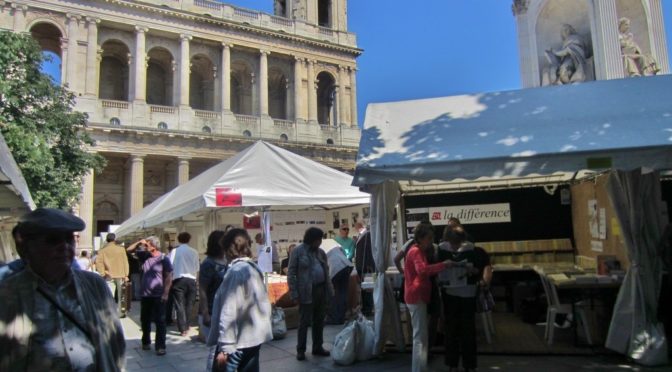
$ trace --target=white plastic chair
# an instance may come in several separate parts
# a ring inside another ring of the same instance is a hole
[[[550,346],[553,343],[555,323],[557,315],[563,314],[570,317],[573,313],[572,304],[564,303],[560,302],[555,286],[543,272],[538,272],[540,278],[546,295],[548,305],[547,312],[545,334],[545,339]],[[589,328],[587,322],[587,317],[584,308],[585,304],[581,301],[574,304],[575,310],[578,317],[582,324],[583,328],[588,344],[592,346],[592,340]]]

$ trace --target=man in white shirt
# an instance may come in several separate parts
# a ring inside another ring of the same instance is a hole
[[[191,238],[191,234],[183,232],[178,235],[178,241],[180,245],[174,249],[173,272],[172,290],[174,297],[174,303],[177,315],[177,322],[178,330],[182,336],[187,336],[189,328],[189,317],[196,298],[196,282],[200,265],[198,252],[193,248],[188,245]]]

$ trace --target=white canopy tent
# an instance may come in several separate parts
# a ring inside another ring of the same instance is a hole
[[[645,78],[602,81],[574,85],[377,104],[368,105],[353,183],[371,193],[371,231],[378,276],[374,293],[376,307],[375,324],[377,333],[376,346],[379,352],[389,335],[384,332],[390,319],[398,316],[384,273],[390,257],[391,222],[393,211],[401,193],[428,193],[459,189],[471,185],[505,186],[512,183],[544,184],[571,180],[582,170],[628,169],[646,167],[655,170],[672,169],[672,102],[668,97],[672,89],[672,75]],[[608,346],[624,353],[632,351],[622,343],[613,346]],[[632,334],[612,335],[633,340]]]
[[[363,204],[369,203],[369,195],[352,186],[352,176],[265,142],[259,141],[233,157],[221,162],[188,182],[179,186],[152,203],[118,227],[115,233],[119,236],[171,222],[188,215],[218,208],[229,208],[233,210],[244,208],[255,207],[266,210],[283,210],[326,209],[339,206]]]
[[[35,208],[34,202],[30,194],[27,184],[6,143],[3,136],[0,133],[0,225],[4,226],[0,231],[0,243],[2,247],[0,251],[0,260],[5,261],[11,258],[11,252],[10,248],[13,244],[9,226],[13,226],[19,217]]]

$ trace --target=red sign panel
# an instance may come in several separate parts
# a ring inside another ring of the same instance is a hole
[[[227,207],[238,207],[242,206],[242,194],[233,192],[231,188],[215,188],[216,196],[216,206]]]

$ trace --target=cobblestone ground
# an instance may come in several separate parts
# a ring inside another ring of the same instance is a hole
[[[127,342],[127,371],[151,371],[170,372],[175,371],[196,372],[204,370],[208,353],[207,347],[199,341],[196,328],[192,328],[188,337],[181,337],[174,326],[168,327],[167,346],[167,356],[157,356],[153,349],[149,351],[141,350],[141,335],[139,317],[139,302],[134,302],[130,316],[122,320]],[[296,360],[296,330],[290,330],[284,340],[272,341],[261,347],[261,371],[283,372],[342,371],[390,371],[394,372],[410,371],[411,357],[409,353],[388,353],[381,358],[344,367],[335,365],[329,357],[314,357],[308,352],[306,361],[300,362]],[[672,366],[653,368],[645,368],[629,363],[621,356],[522,356],[500,355],[479,355],[479,371],[541,372],[624,371],[672,371]],[[430,371],[447,371],[441,356],[430,358]],[[340,331],[341,326],[326,326],[324,340],[333,340],[335,335]],[[328,343],[324,347],[328,349],[332,346]]]

